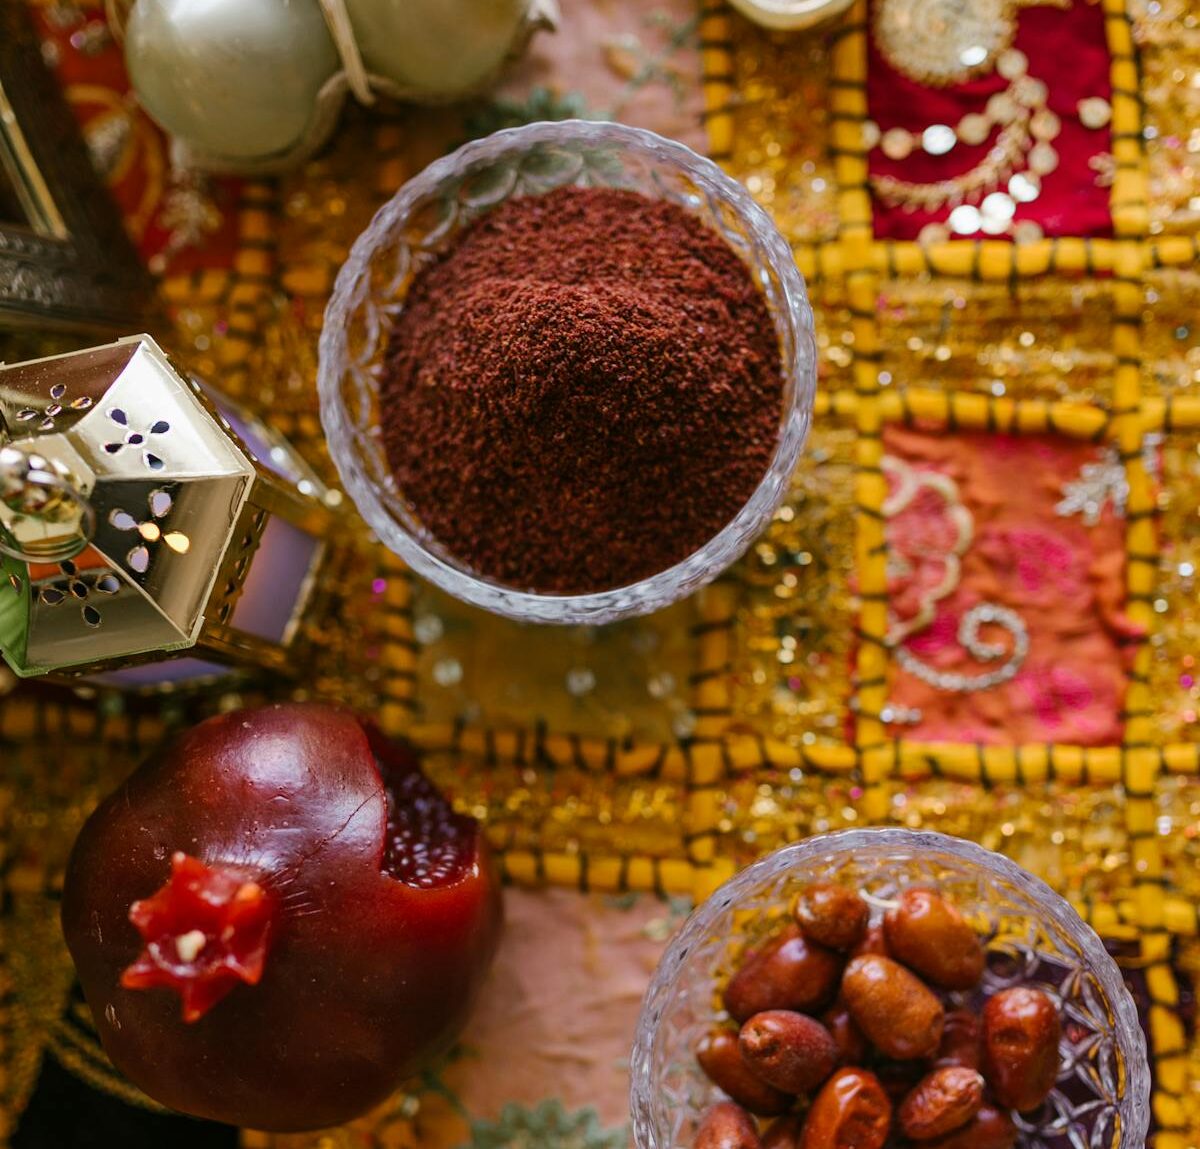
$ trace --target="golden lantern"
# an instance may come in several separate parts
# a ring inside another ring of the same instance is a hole
[[[304,668],[302,619],[315,604],[322,568],[331,560],[337,520],[326,505],[334,499],[286,441],[250,415],[179,371],[151,337],[140,334],[109,345],[0,368],[0,653],[19,677],[46,675],[134,689],[168,689],[220,680],[240,671],[265,670],[284,673]]]

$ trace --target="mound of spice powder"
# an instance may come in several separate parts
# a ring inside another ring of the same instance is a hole
[[[678,206],[627,190],[569,188],[508,201],[473,225],[446,256],[418,272],[390,340],[381,396],[384,443],[399,487],[431,535],[475,572],[522,589],[554,593],[583,593],[615,588],[665,570],[703,545],[733,518],[761,482],[777,444],[782,398],[779,343],[768,310],[746,267],[725,241]]]

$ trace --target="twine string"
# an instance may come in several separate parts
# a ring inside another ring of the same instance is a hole
[[[134,0],[104,0],[104,9],[106,21],[115,40],[119,44],[123,44],[125,32],[126,19],[133,5]]]
[[[344,69],[351,92],[360,103],[371,106],[377,99],[371,89],[368,76],[344,0],[319,0],[321,9]]]
[[[357,100],[365,105],[373,105],[376,101],[344,0],[318,0],[321,11],[339,57],[350,89]],[[104,0],[104,9],[107,22],[116,41],[123,44],[127,19],[136,0]]]

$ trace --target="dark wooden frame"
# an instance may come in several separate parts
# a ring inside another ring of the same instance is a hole
[[[51,328],[124,333],[143,330],[152,315],[153,286],[123,228],[119,212],[91,164],[75,120],[55,80],[44,63],[24,0],[0,0],[0,161],[30,219],[30,227],[0,223],[0,327]],[[6,109],[15,115],[15,129],[3,123]]]

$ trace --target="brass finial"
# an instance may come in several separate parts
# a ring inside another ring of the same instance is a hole
[[[0,552],[25,562],[56,563],[71,559],[87,547],[95,531],[95,513],[78,480],[65,465],[26,447],[9,444],[0,446]]]

